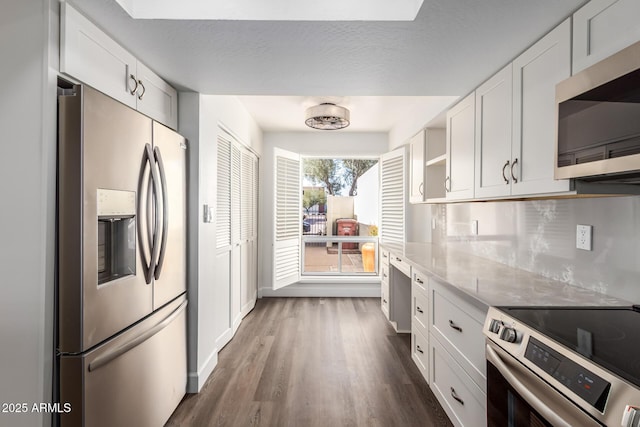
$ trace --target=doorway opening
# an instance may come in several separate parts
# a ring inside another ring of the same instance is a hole
[[[378,159],[354,158],[314,158],[308,157],[302,159],[303,180],[301,241],[302,275],[322,276],[327,275],[378,275],[378,232],[379,176]]]

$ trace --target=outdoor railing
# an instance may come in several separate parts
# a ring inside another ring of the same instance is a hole
[[[314,236],[302,235],[302,275],[311,275],[373,276],[378,275],[378,237],[374,236]]]

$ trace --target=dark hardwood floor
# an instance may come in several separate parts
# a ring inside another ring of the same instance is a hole
[[[410,334],[396,334],[381,312],[379,298],[265,298],[258,301],[255,308],[244,320],[234,338],[219,354],[218,365],[199,394],[186,395],[166,426],[288,426],[303,427],[382,426],[450,426],[449,420],[423,379],[410,356]]]

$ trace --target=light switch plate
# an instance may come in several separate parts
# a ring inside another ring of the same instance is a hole
[[[590,225],[582,225],[578,224],[576,231],[576,248],[579,249],[590,251],[592,250],[592,231],[593,227]]]
[[[476,220],[472,220],[471,223],[471,234],[474,235],[478,235],[478,221]]]

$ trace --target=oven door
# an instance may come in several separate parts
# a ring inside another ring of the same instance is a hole
[[[513,427],[528,426],[603,426],[595,420],[554,388],[490,340],[487,340],[486,350],[487,366],[487,426]]]

